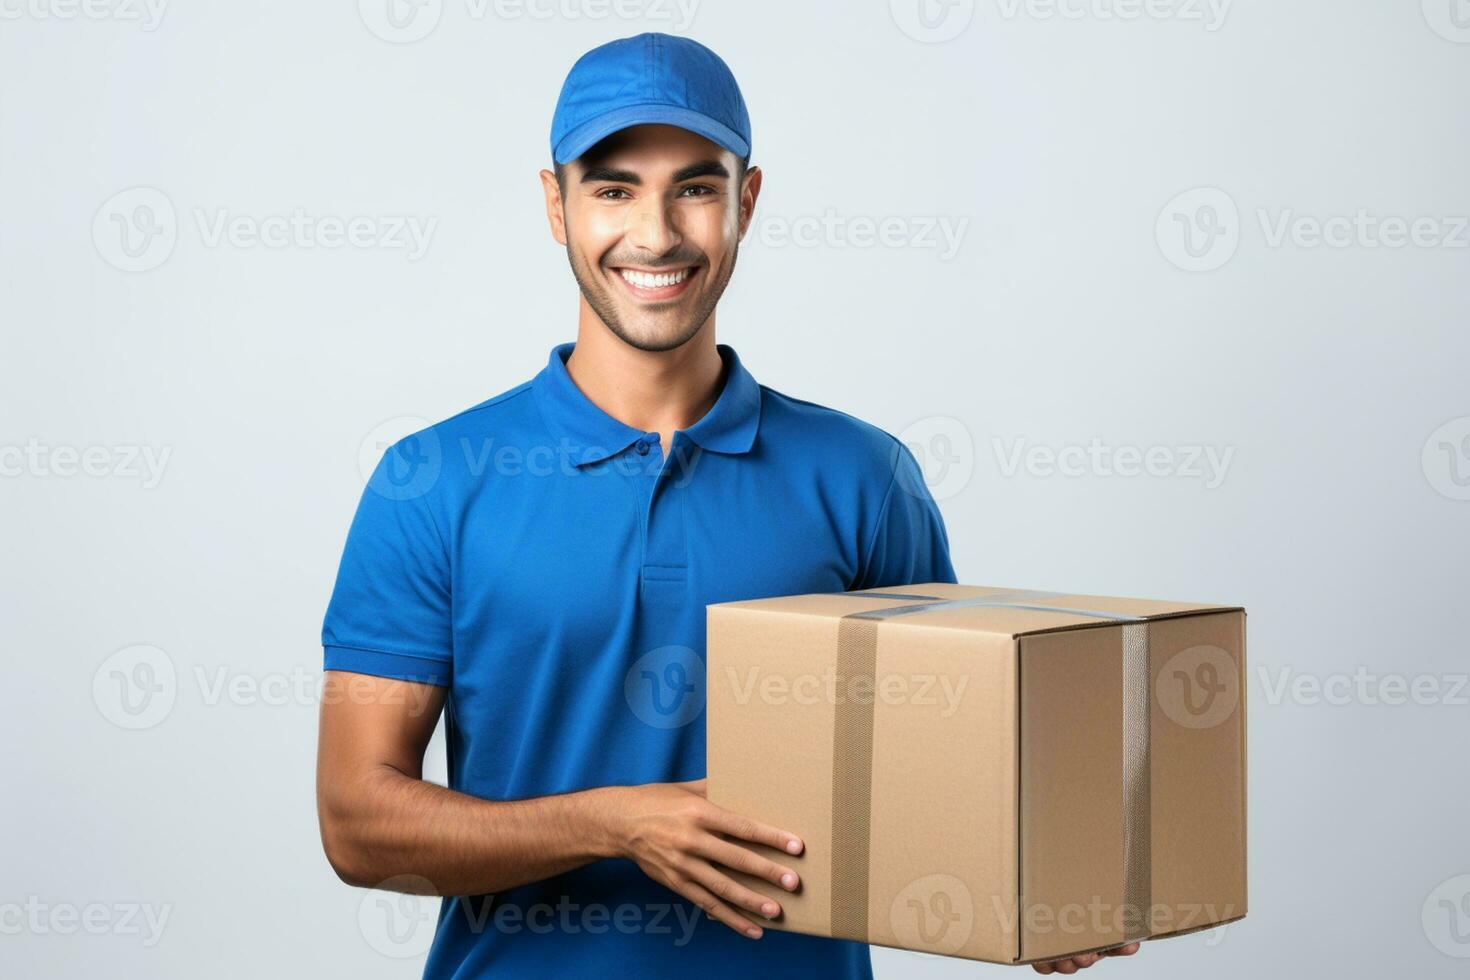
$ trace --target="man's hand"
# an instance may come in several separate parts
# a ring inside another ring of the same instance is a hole
[[[605,787],[510,801],[483,800],[422,780],[422,759],[447,695],[447,688],[328,670],[323,693],[319,744],[318,799],[323,842],[330,863],[344,881],[362,887],[399,887],[391,882],[413,878],[416,887],[437,895],[485,895],[541,881],[598,860],[617,857],[633,859],[645,873],[744,935],[759,939],[762,929],[736,909],[769,919],[781,914],[781,906],[733,880],[722,868],[739,870],[794,891],[800,883],[796,872],[757,853],[747,845],[763,844],[787,854],[801,854],[803,843],[793,835],[726,811],[705,799],[705,781]]]
[[[697,781],[608,788],[613,803],[611,825],[619,853],[635,861],[648,876],[696,904],[712,917],[754,940],[759,938],[764,930],[737,908],[771,920],[781,913],[779,904],[736,882],[721,870],[721,866],[745,872],[793,892],[800,882],[796,872],[757,853],[739,842],[758,843],[794,855],[802,852],[803,844],[795,835],[732,813],[706,800],[704,779]]]
[[[1034,963],[1033,968],[1038,974],[1049,975],[1055,972],[1066,975],[1074,974],[1079,970],[1089,967],[1107,957],[1131,956],[1139,950],[1140,945],[1137,941],[1113,949],[1070,957],[1052,961]]]

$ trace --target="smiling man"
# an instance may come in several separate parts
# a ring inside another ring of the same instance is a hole
[[[553,347],[545,367],[530,380],[390,447],[367,486],[352,525],[323,629],[326,675],[320,733],[317,805],[330,863],[351,884],[443,896],[427,977],[869,977],[867,946],[761,928],[782,910],[735,881],[732,868],[794,891],[802,885],[783,855],[801,854],[803,828],[770,827],[706,801],[703,701],[706,604],[746,598],[955,580],[943,524],[912,455],[891,436],[854,418],[759,385],[731,347],[716,343],[716,312],[760,193],[745,105],[731,72],[713,52],[687,39],[649,33],[591,50],[569,72],[552,123],[553,170],[540,174],[551,234],[565,249],[580,292],[576,341]],[[441,712],[447,718],[448,787],[422,780],[423,755]]]

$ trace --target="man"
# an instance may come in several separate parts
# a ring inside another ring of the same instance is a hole
[[[870,977],[867,946],[761,928],[782,911],[728,874],[735,868],[791,891],[801,886],[793,868],[770,855],[802,853],[799,834],[725,811],[704,799],[703,653],[706,603],[955,579],[943,524],[911,454],[889,435],[854,418],[759,386],[730,347],[716,344],[716,313],[763,183],[751,165],[749,119],[733,75],[713,52],[687,39],[649,33],[594,49],[575,64],[564,85],[551,128],[554,169],[540,174],[552,236],[565,248],[581,293],[576,343],[557,346],[535,378],[389,448],[364,493],[349,536],[323,632],[327,673],[321,722],[318,799],[324,847],[335,870],[350,884],[444,895],[427,977]],[[424,747],[447,707],[448,788],[421,780]]]

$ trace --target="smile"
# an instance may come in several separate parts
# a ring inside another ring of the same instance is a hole
[[[670,299],[682,293],[699,270],[698,267],[685,267],[680,269],[657,272],[619,267],[616,271],[630,293],[637,298],[647,300],[665,300]]]

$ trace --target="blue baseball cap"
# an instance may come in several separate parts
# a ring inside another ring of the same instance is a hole
[[[651,32],[610,42],[588,51],[573,65],[561,89],[552,122],[551,148],[554,161],[562,165],[579,157],[599,141],[617,131],[639,124],[668,124],[691,131],[746,159],[750,153],[750,124],[746,106],[733,74],[723,60],[707,47],[687,38]]]

